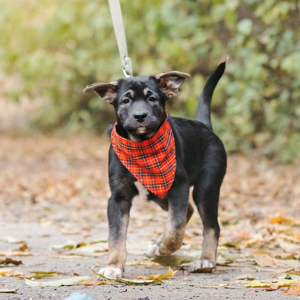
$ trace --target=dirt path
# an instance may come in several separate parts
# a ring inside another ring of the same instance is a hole
[[[250,290],[244,287],[245,282],[237,281],[237,276],[249,274],[257,280],[268,280],[275,271],[293,269],[300,271],[300,180],[299,162],[286,166],[278,166],[271,161],[256,156],[246,157],[236,155],[229,157],[228,171],[222,190],[220,205],[220,221],[222,232],[219,250],[219,264],[213,273],[205,274],[185,274],[181,269],[162,285],[138,286],[128,286],[118,283],[98,286],[38,287],[27,286],[21,276],[31,276],[38,271],[63,273],[50,278],[37,279],[34,281],[46,281],[77,276],[90,276],[94,281],[96,277],[90,267],[96,264],[104,265],[107,255],[107,246],[105,242],[93,244],[98,246],[87,256],[86,247],[79,247],[78,250],[83,249],[81,255],[70,255],[61,249],[51,250],[50,246],[83,242],[88,243],[107,240],[106,204],[109,193],[107,181],[107,152],[109,143],[107,139],[91,136],[64,138],[45,136],[22,136],[3,133],[0,139],[0,259],[10,258],[23,261],[21,265],[0,265],[0,289],[19,289],[15,294],[0,294],[0,299],[62,299],[73,292],[78,291],[100,299],[188,299],[297,299],[297,296],[288,295],[281,291]],[[167,273],[168,267],[149,265],[132,265],[144,261],[143,251],[162,231],[166,214],[153,204],[135,200],[132,209],[128,237],[128,253],[126,277],[142,276]],[[183,246],[179,254],[197,257],[201,251],[202,235],[202,226],[198,214],[194,214],[187,228]],[[228,284],[226,287],[209,288],[205,289],[194,285],[218,286]],[[12,237],[22,242],[11,244],[12,240],[4,237]],[[9,250],[22,247],[18,252]]]

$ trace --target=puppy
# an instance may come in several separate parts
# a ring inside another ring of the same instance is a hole
[[[224,147],[220,139],[214,134],[211,123],[210,111],[212,94],[225,69],[225,62],[220,64],[208,80],[199,98],[195,121],[168,116],[165,107],[166,101],[178,94],[178,89],[190,75],[182,72],[173,71],[153,76],[133,77],[106,83],[95,83],[86,87],[83,92],[87,93],[93,91],[102,99],[113,105],[116,117],[116,124],[109,131],[112,142],[109,152],[109,183],[111,191],[111,196],[108,201],[109,242],[109,257],[105,268],[100,269],[100,274],[112,278],[122,278],[126,260],[126,239],[129,216],[132,200],[138,194],[147,201],[154,201],[163,209],[169,211],[162,236],[153,244],[146,249],[145,255],[149,257],[164,255],[169,255],[180,249],[184,235],[185,227],[193,213],[193,207],[188,201],[190,187],[193,187],[193,198],[203,223],[203,234],[204,238],[201,257],[190,266],[190,271],[215,267],[217,248],[220,230],[217,218],[218,214],[218,205],[220,188],[226,171],[227,158]]]

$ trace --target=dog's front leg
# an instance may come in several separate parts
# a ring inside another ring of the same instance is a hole
[[[165,225],[164,230],[159,247],[154,255],[169,255],[180,249],[182,244],[182,241],[184,237],[185,229],[187,221],[191,214],[192,213],[188,213],[188,204],[189,188],[188,184],[182,184],[173,186],[170,192],[168,212],[168,216],[167,221]]]
[[[108,203],[108,209],[107,209],[109,225],[109,236],[108,240],[109,248],[109,256],[107,264],[105,268],[100,269],[99,273],[106,277],[115,278],[122,278],[125,266],[127,253],[126,250],[126,241],[127,231],[129,220],[129,214],[131,206],[131,201],[123,199],[121,199],[115,195],[112,195]]]
[[[163,238],[163,233],[154,243],[148,246],[144,254],[148,257],[150,258],[156,256],[158,252],[157,251],[160,246],[161,243]],[[193,214],[194,210],[193,206],[189,203],[188,202],[187,213],[186,222],[187,224]],[[165,210],[168,210],[168,205],[166,206],[159,205]]]

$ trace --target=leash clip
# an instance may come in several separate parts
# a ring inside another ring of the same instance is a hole
[[[132,70],[132,65],[131,60],[128,56],[124,56],[124,63],[122,67],[123,71],[123,72],[126,78],[133,77]]]

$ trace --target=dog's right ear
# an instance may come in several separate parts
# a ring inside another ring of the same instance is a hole
[[[87,86],[83,91],[84,93],[88,93],[92,91],[96,93],[101,99],[105,100],[111,104],[113,103],[113,101],[117,94],[118,88],[118,82],[116,81],[112,82],[106,83],[94,83],[90,85]]]

